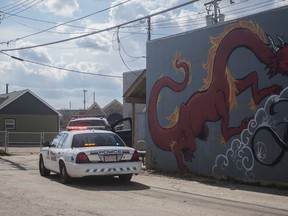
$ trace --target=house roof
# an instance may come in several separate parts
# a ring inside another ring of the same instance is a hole
[[[106,116],[106,114],[103,110],[98,104],[99,103],[94,102],[88,109],[86,112],[86,115],[93,115],[102,116]]]
[[[145,104],[146,102],[146,70],[145,68],[142,72],[134,82],[127,90],[124,94],[123,97],[126,103],[134,103]]]
[[[26,93],[26,90],[21,90],[23,91],[16,91],[6,94],[0,94],[0,109],[4,108],[6,106],[18,98],[25,93]]]
[[[123,112],[123,107],[122,103],[121,103],[116,99],[115,99],[112,101],[103,108],[103,110],[107,115],[108,116],[112,114],[113,113],[117,113],[122,114]]]
[[[44,104],[45,105],[55,112],[58,116],[62,116],[62,114],[60,113],[47,103],[31,91],[29,89],[25,89],[25,90],[16,91],[4,94],[0,94],[0,110],[7,106],[13,102],[17,99],[24,95],[24,94],[29,93]]]
[[[116,104],[120,106],[123,106],[122,103],[121,103],[116,99],[113,100],[108,104],[104,107],[103,106],[103,110],[104,110],[110,107],[111,106],[115,105]]]

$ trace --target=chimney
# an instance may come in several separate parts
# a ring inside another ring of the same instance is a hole
[[[9,84],[6,84],[6,93],[7,95],[9,93],[9,89],[8,91]]]

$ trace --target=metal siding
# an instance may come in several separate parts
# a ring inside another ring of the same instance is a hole
[[[5,130],[4,125],[5,119],[9,118],[13,118],[16,122],[16,129],[11,131],[18,132],[57,132],[59,127],[59,125],[58,127],[59,121],[58,116],[53,115],[53,116],[44,115],[42,116],[38,115],[38,116],[34,115],[28,116],[30,115],[1,115],[0,118],[0,126],[1,126],[0,130]]]

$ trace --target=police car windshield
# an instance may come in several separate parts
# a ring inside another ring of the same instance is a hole
[[[78,148],[83,147],[103,146],[125,146],[124,142],[116,135],[112,133],[82,133],[80,134],[76,134],[73,136],[72,147]]]

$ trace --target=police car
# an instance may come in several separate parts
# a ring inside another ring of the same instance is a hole
[[[114,176],[118,176],[120,181],[130,181],[133,175],[141,173],[141,163],[138,152],[134,149],[125,145],[125,144],[118,135],[111,131],[99,130],[82,130],[80,131],[65,131],[61,132],[54,138],[52,142],[43,144],[43,147],[40,152],[39,159],[39,170],[41,176],[49,176],[51,172],[58,173],[60,177],[61,182],[65,184],[70,182],[72,178],[76,178],[90,176],[103,176],[107,175]]]

